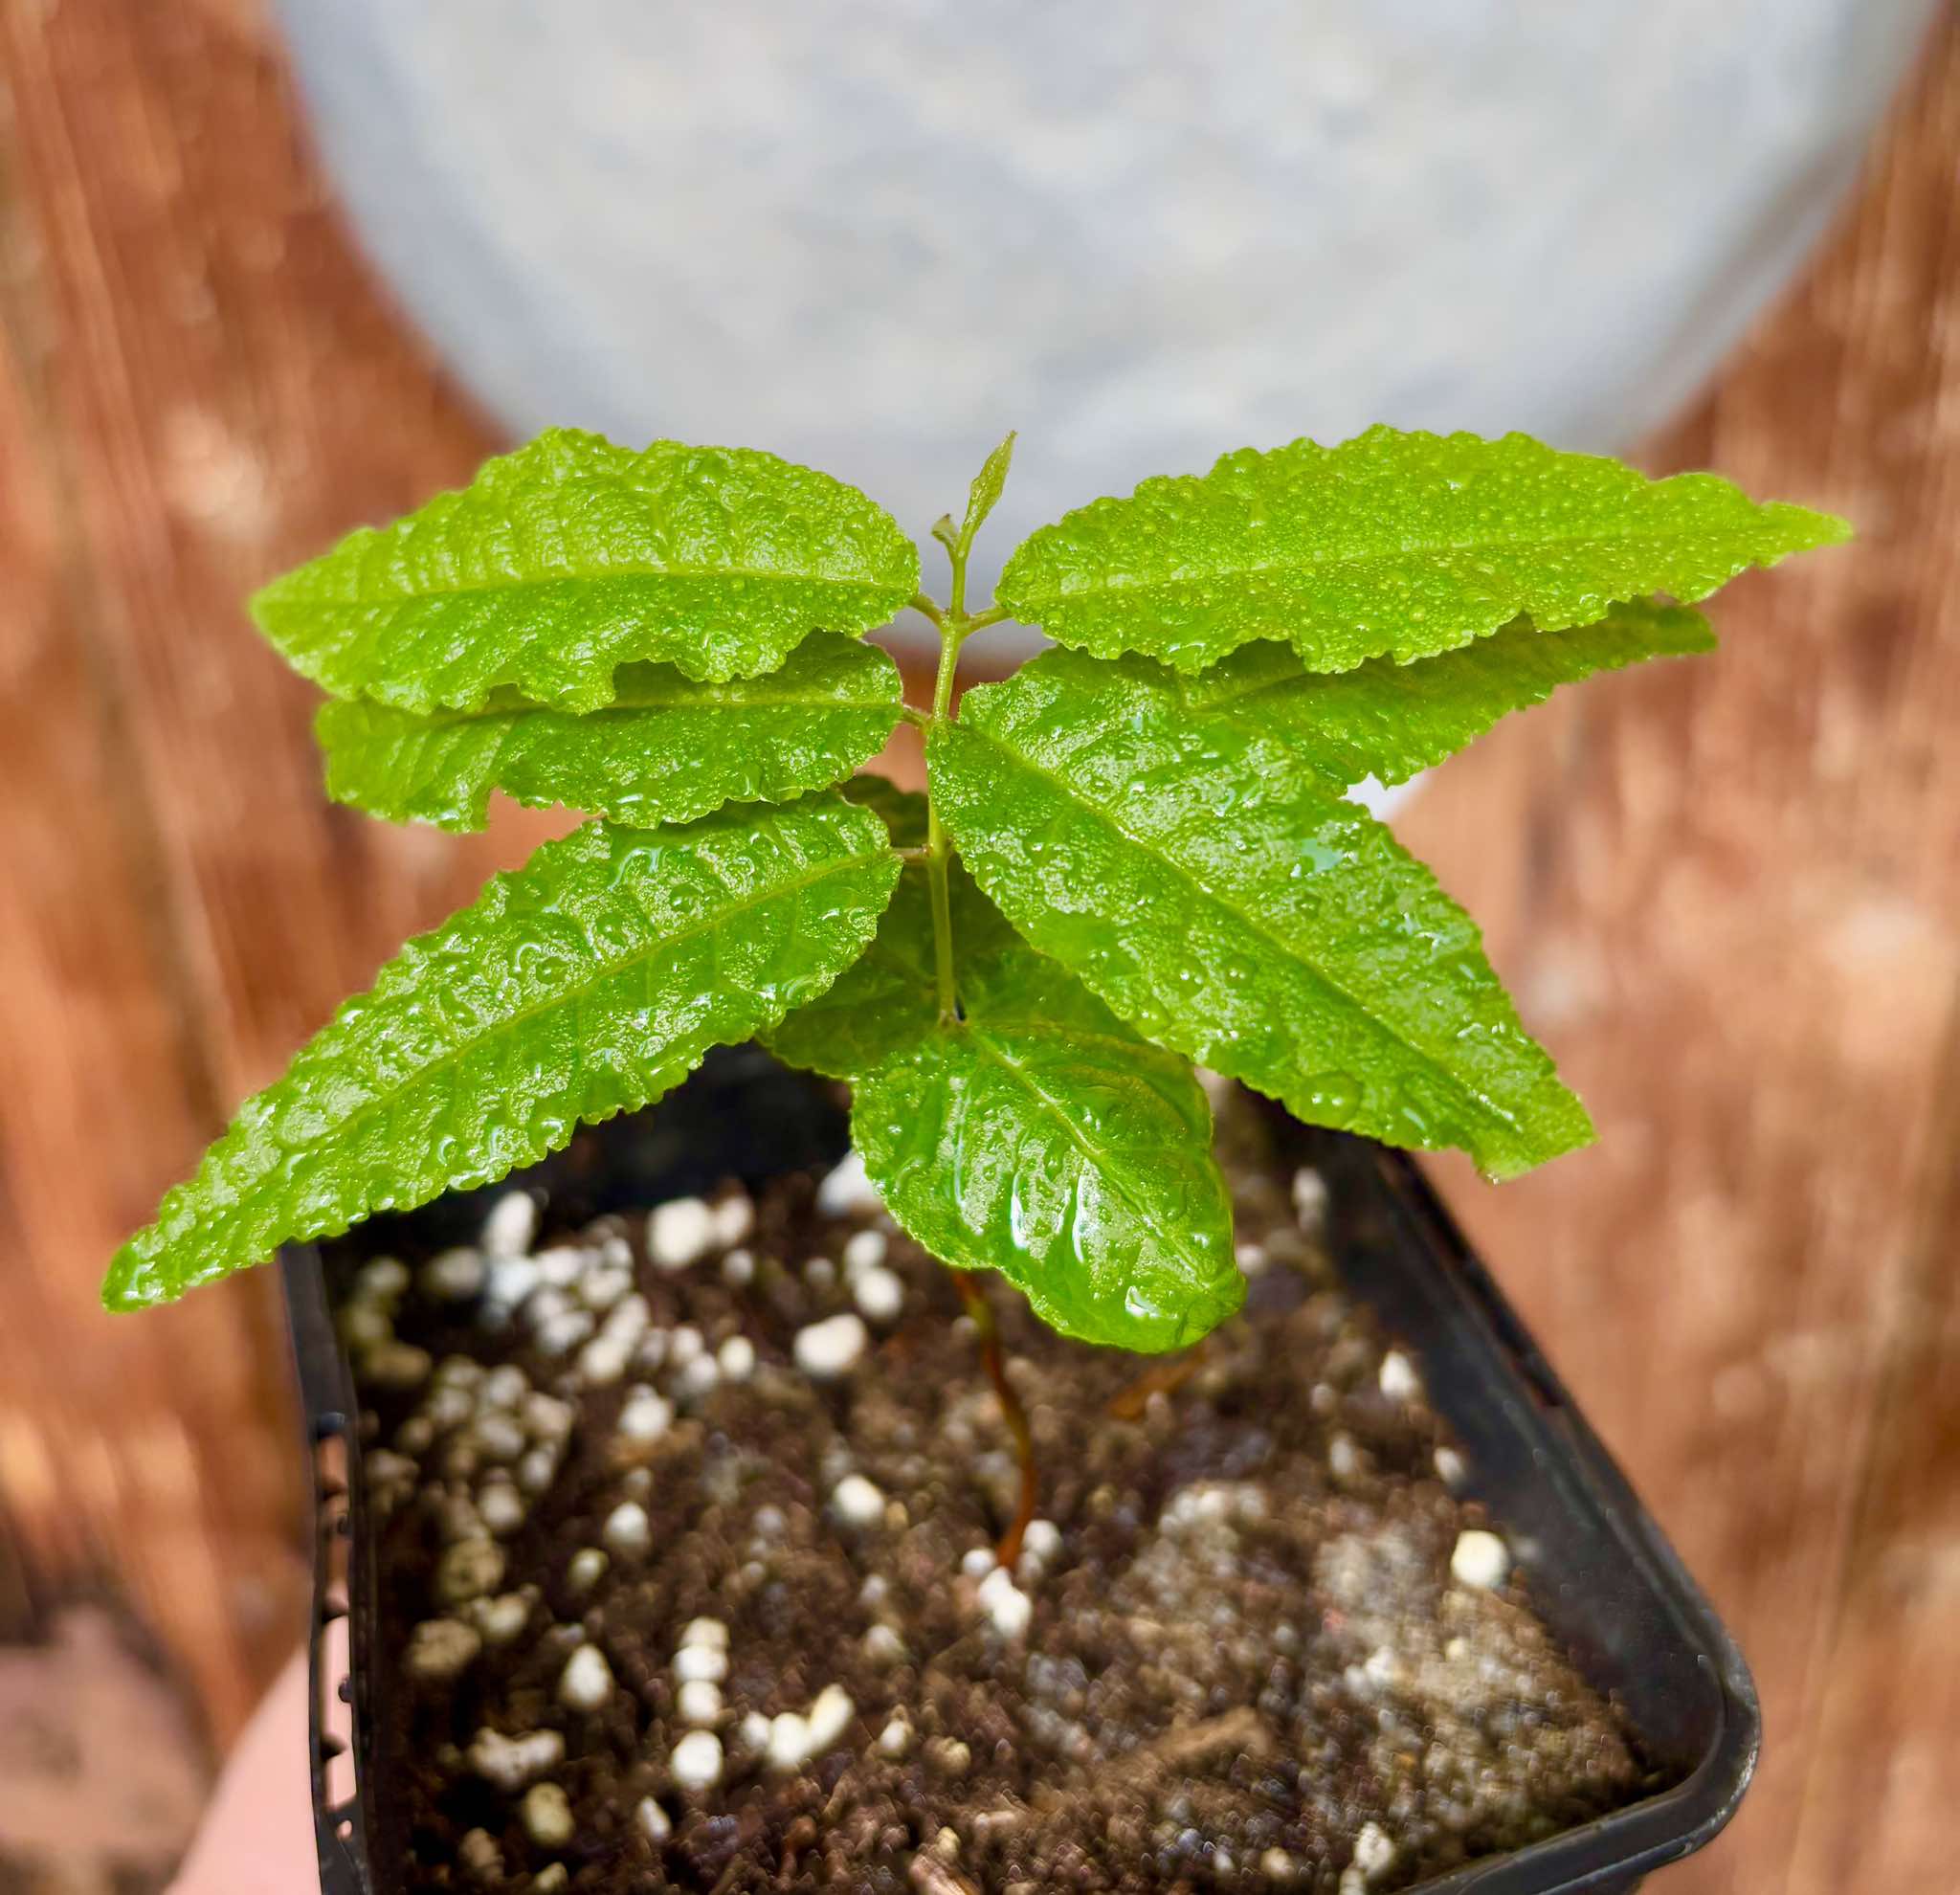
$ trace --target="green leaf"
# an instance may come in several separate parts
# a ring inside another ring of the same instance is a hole
[[[1103,664],[1077,653],[1052,652],[1008,682],[969,692],[961,723],[935,728],[927,749],[934,797],[969,870],[1028,941],[1063,963],[1138,1031],[1280,1099],[1298,1116],[1409,1147],[1462,1147],[1488,1175],[1507,1176],[1591,1140],[1587,1116],[1520,1025],[1468,919],[1390,834],[1284,747],[1223,721],[1195,729],[1154,666]]]
[[[730,802],[783,802],[843,778],[881,748],[899,719],[902,688],[898,668],[884,652],[838,634],[813,634],[798,646],[780,670],[762,678],[714,684],[692,681],[672,665],[622,667],[613,703],[582,716],[495,696],[477,711],[438,711],[421,716],[365,700],[327,702],[315,725],[326,756],[329,795],[392,821],[423,820],[456,832],[483,828],[493,787],[532,807],[567,806],[636,826],[687,822]]]
[[[1520,434],[1496,439],[1374,429],[1332,450],[1304,439],[1276,450],[1225,455],[1208,476],[1146,480],[1129,500],[1101,500],[1033,534],[1007,562],[995,597],[1018,618],[1102,657],[1139,651],[1191,672],[1256,639],[1287,641],[1310,671],[1340,672],[1379,655],[1408,661],[1457,648],[1527,612],[1545,631],[1596,621],[1615,602],[1660,591],[1693,604],[1745,568],[1848,537],[1844,522],[1782,503],[1758,505],[1719,477],[1694,473],[1655,481],[1612,459],[1556,452]]]
[[[1063,1335],[1149,1352],[1194,1341],[1239,1306],[1245,1286],[1233,1256],[1229,1199],[1212,1153],[1210,1109],[1187,1061],[1136,1037],[1063,970],[1016,942],[960,962],[958,984],[964,1019],[948,1030],[928,1018],[906,1045],[855,1083],[853,1135],[869,1175],[901,1226],[936,1256],[959,1269],[995,1269],[1024,1292],[1036,1313]]]
[[[1000,498],[1011,467],[1016,434],[1011,431],[987,458],[980,472],[971,483],[964,523],[958,535],[958,547],[963,554],[970,548],[979,530]]]
[[[1200,725],[1227,722],[1283,745],[1341,789],[1372,777],[1385,785],[1401,782],[1449,756],[1511,712],[1544,702],[1557,686],[1649,658],[1712,651],[1716,639],[1698,610],[1637,601],[1612,606],[1605,617],[1583,628],[1541,633],[1527,617],[1458,651],[1409,665],[1382,658],[1332,676],[1307,671],[1289,648],[1265,641],[1247,646],[1197,677],[1173,673],[1140,658],[1124,664],[1148,669]]]
[[[1186,1061],[1134,1036],[1058,965],[1033,952],[956,861],[949,867],[955,981],[963,1020],[949,1031],[940,1027],[929,886],[924,865],[907,866],[869,950],[822,994],[789,1015],[768,1039],[779,1059],[854,1084],[854,1131],[870,1174],[902,1226],[955,1268],[1001,1270],[1052,1326],[1085,1340],[1152,1350],[1192,1340],[1235,1309],[1244,1290],[1231,1255],[1229,1204],[1210,1152],[1209,1109]],[[925,799],[875,777],[858,777],[845,792],[881,811],[901,847],[924,835]]]
[[[284,1076],[247,1104],[190,1180],[167,1193],[155,1223],[126,1243],[112,1262],[102,1295],[112,1308],[146,1306],[259,1260],[281,1242],[340,1233],[373,1212],[412,1208],[447,1191],[488,1183],[567,1143],[577,1125],[652,1102],[687,1075],[713,1044],[745,1040],[826,987],[867,945],[899,871],[880,822],[833,792],[775,810],[731,809],[682,830],[641,831],[595,821],[540,849],[521,871],[494,878],[477,903],[408,947],[299,1054]]]
[[[918,590],[917,551],[885,512],[844,482],[759,452],[657,443],[636,453],[591,434],[553,429],[514,453],[486,462],[471,484],[380,530],[359,529],[323,556],[265,587],[251,606],[259,628],[298,670],[338,697],[368,697],[411,712],[479,708],[500,688],[564,709],[586,712],[612,702],[616,668],[636,661],[669,662],[692,679],[718,682],[773,670],[813,628],[856,634],[887,622]]]
[[[829,990],[791,1014],[767,1038],[771,1051],[785,1062],[856,1083],[937,1027],[939,1011],[929,887],[924,864],[907,865],[870,948]],[[956,955],[956,975],[972,961],[989,959],[1019,944],[1006,920],[956,861],[949,865],[952,930]],[[903,804],[917,804],[923,832],[924,798],[893,790],[890,797],[904,800],[892,812],[897,821],[909,828],[911,813]]]

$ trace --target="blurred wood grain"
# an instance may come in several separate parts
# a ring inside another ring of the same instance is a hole
[[[1438,774],[1400,825],[1485,922],[1496,957],[1599,1118],[1600,1147],[1497,1193],[1443,1168],[1471,1231],[1750,1651],[1769,1717],[1764,1772],[1736,1828],[1667,1884],[1676,1890],[1858,1894],[1950,1884],[1946,1821],[1960,1795],[1960,747],[1948,740],[1960,703],[1960,33],[1949,20],[1829,248],[1647,464],[1716,466],[1754,488],[1842,510],[1862,529],[1858,547],[1742,584],[1720,607],[1721,657],[1615,680],[1517,721]],[[323,803],[308,730],[313,694],[254,644],[237,606],[253,585],[343,531],[461,479],[495,441],[441,379],[347,243],[304,145],[280,56],[251,0],[10,0],[0,17],[0,779],[8,820],[0,881],[0,1509],[43,1574],[108,1574],[161,1641],[218,1741],[233,1735],[301,1621],[301,1502],[272,1284],[261,1273],[135,1324],[95,1310],[101,1263],[223,1120],[392,948],[525,852],[539,826],[510,814],[472,842],[387,829]]]

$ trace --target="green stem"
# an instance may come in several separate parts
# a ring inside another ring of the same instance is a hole
[[[953,720],[953,694],[961,647],[969,635],[1003,620],[1008,614],[996,605],[970,616],[966,613],[966,591],[971,530],[975,524],[970,505],[967,528],[955,532],[948,517],[933,529],[948,552],[952,571],[948,602],[944,611],[922,591],[911,603],[941,630],[941,653],[930,717],[923,722],[928,738],[933,725]],[[940,819],[927,778],[927,844],[924,858],[929,881],[934,935],[936,984],[941,1026],[949,1028],[958,1021],[950,903],[950,839]]]
[[[949,883],[950,842],[927,783],[928,836],[926,862],[933,919],[937,993],[941,1026],[951,1026],[957,1019]],[[932,717],[935,722],[951,719],[953,689],[964,629],[956,604],[942,627],[942,651],[935,687]],[[952,597],[957,603],[963,591],[965,560],[956,553]]]

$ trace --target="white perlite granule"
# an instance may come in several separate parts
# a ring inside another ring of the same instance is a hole
[[[1339,1895],[1358,1895],[1369,1884],[1388,1871],[1395,1862],[1396,1850],[1393,1841],[1378,1824],[1370,1821],[1364,1824],[1356,1839],[1349,1865],[1342,1873]]]
[[[741,1244],[750,1236],[754,1228],[754,1205],[746,1192],[739,1191],[712,1208],[715,1242],[724,1248]]]
[[[1028,1595],[1019,1589],[1007,1570],[996,1566],[980,1583],[976,1596],[996,1632],[1009,1640],[1024,1636],[1032,1619],[1033,1604]]]
[[[403,1663],[411,1676],[427,1681],[440,1681],[455,1678],[476,1659],[481,1650],[481,1637],[473,1627],[447,1617],[423,1622],[414,1627]]]
[[[654,1263],[662,1270],[677,1271],[689,1267],[706,1254],[716,1238],[716,1217],[707,1205],[699,1197],[683,1197],[657,1207],[649,1215],[647,1230],[648,1252]]]
[[[478,1731],[466,1753],[469,1766],[478,1774],[508,1794],[514,1794],[558,1767],[567,1755],[564,1736],[555,1730],[538,1730],[506,1735],[485,1727]]]
[[[480,1294],[486,1279],[486,1268],[481,1253],[466,1248],[452,1248],[436,1255],[423,1265],[420,1275],[422,1291],[433,1300],[444,1302],[468,1300]]]
[[[881,1200],[868,1179],[861,1155],[853,1148],[822,1181],[817,1193],[817,1209],[822,1215],[835,1216],[882,1208]]]
[[[465,1873],[475,1881],[487,1882],[501,1879],[505,1872],[501,1848],[496,1839],[483,1828],[476,1828],[465,1833],[457,1846],[457,1859]]]
[[[650,1388],[642,1386],[632,1392],[618,1417],[618,1432],[629,1441],[641,1445],[651,1443],[666,1434],[674,1419],[674,1411],[670,1403]]]
[[[459,1605],[495,1590],[502,1580],[506,1567],[504,1550],[487,1539],[464,1540],[447,1549],[438,1562],[434,1584],[435,1594],[444,1604]]]
[[[699,1791],[711,1787],[721,1779],[724,1764],[723,1748],[718,1737],[706,1730],[693,1730],[675,1746],[670,1758],[670,1768],[675,1783],[684,1790]]]
[[[841,1686],[834,1683],[825,1687],[813,1703],[808,1714],[808,1725],[813,1755],[821,1751],[840,1739],[856,1714],[854,1702]]]
[[[1502,1584],[1508,1573],[1511,1559],[1504,1543],[1496,1533],[1475,1528],[1460,1532],[1451,1555],[1450,1571],[1459,1583],[1477,1589],[1492,1589]]]
[[[505,1193],[494,1206],[485,1220],[480,1236],[482,1251],[492,1258],[519,1257],[528,1252],[536,1233],[538,1218],[537,1205],[527,1193],[519,1191]]]
[[[841,1259],[847,1278],[882,1264],[886,1256],[888,1244],[885,1235],[877,1229],[864,1229],[852,1234],[843,1247]]]
[[[546,1782],[533,1785],[525,1794],[521,1808],[523,1825],[533,1842],[544,1848],[561,1847],[571,1839],[574,1830],[573,1817],[566,1792],[558,1784]]]
[[[867,1321],[884,1325],[895,1322],[903,1311],[904,1290],[902,1280],[893,1271],[880,1265],[863,1268],[852,1278],[852,1294],[858,1309]]]
[[[675,1654],[671,1667],[678,1682],[703,1681],[719,1684],[727,1677],[728,1661],[725,1649],[714,1645],[682,1643]]]
[[[1397,1401],[1411,1401],[1418,1397],[1421,1392],[1421,1382],[1409,1357],[1399,1350],[1392,1349],[1383,1356],[1378,1374],[1378,1385],[1383,1394]]]
[[[874,1483],[861,1475],[853,1473],[838,1482],[833,1492],[833,1505],[839,1520],[848,1527],[868,1527],[882,1521],[885,1505],[885,1496]]]
[[[856,1715],[855,1703],[839,1684],[825,1685],[805,1713],[785,1712],[771,1719],[766,1751],[770,1766],[779,1771],[795,1770],[837,1742]]]
[[[586,1642],[573,1651],[562,1671],[558,1690],[559,1698],[568,1708],[588,1712],[598,1709],[609,1699],[614,1688],[613,1675],[604,1654],[594,1645]]]
[[[1311,1233],[1317,1232],[1324,1223],[1328,1195],[1325,1181],[1318,1171],[1309,1167],[1303,1167],[1295,1171],[1291,1192],[1297,1219],[1303,1230]]]
[[[844,1313],[809,1326],[798,1331],[791,1348],[796,1366],[813,1379],[821,1381],[839,1379],[857,1366],[870,1344],[865,1323],[856,1314]]]
[[[635,1501],[626,1501],[616,1506],[608,1517],[602,1528],[602,1538],[610,1551],[624,1554],[637,1554],[645,1552],[651,1545],[650,1520],[645,1507]]]
[[[589,1386],[597,1387],[609,1386],[623,1379],[631,1355],[633,1344],[618,1334],[602,1334],[588,1342],[581,1350],[578,1361],[578,1377]],[[592,1320],[589,1316],[581,1319],[588,1324]]]

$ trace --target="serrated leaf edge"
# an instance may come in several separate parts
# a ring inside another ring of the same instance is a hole
[[[1044,780],[1074,805],[1102,823],[1131,847],[1169,869],[1203,900],[1221,909],[1250,933],[1270,944],[1291,967],[1298,968],[1342,1002],[1349,1006],[1392,1042],[1402,1047],[1501,1126],[1515,1134],[1523,1134],[1523,1122],[1439,1061],[1434,1053],[1408,1040],[1403,1033],[1301,954],[1295,947],[1246,913],[1235,903],[1209,888],[1187,868],[1132,833],[1107,812],[1080,797],[1059,776],[1036,765],[973,724],[963,721],[955,727],[964,737],[978,738],[1014,765]],[[1090,971],[1060,962],[1120,1017],[1153,1043],[1194,1059],[1205,1057],[1196,1047],[1180,1043],[1164,1032],[1153,1032],[1127,1015],[1115,996],[1102,992]],[[1365,821],[1368,815],[1327,788],[1325,776],[1307,775],[1303,766],[1301,789]],[[1019,931],[1023,932],[1012,906],[991,889],[984,890]],[[1464,922],[1479,951],[1482,951],[1481,931],[1467,914]],[[958,826],[949,811],[942,814],[958,844]],[[1583,1105],[1560,1083],[1583,1117]],[[972,696],[996,687],[977,687]],[[1031,940],[1037,952],[1049,952]],[[1173,1015],[1169,1025],[1180,1024]],[[975,879],[984,881],[974,869]],[[1257,1081],[1246,1081],[1258,1089]]]

